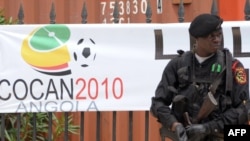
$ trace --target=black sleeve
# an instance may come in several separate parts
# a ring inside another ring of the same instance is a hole
[[[175,117],[171,114],[171,109],[170,109],[173,97],[177,91],[175,87],[177,82],[177,78],[176,69],[177,69],[176,65],[178,60],[176,59],[178,58],[170,60],[170,61],[165,68],[163,72],[162,77],[155,91],[155,95],[156,96],[152,97],[152,103],[150,109],[150,110],[154,117],[155,116],[162,125],[168,128],[170,128],[173,122],[177,121]]]

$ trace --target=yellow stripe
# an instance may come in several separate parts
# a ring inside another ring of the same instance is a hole
[[[28,37],[24,39],[21,50],[21,54],[23,58],[28,64],[41,67],[46,67],[57,66],[66,63],[70,61],[70,57],[67,45],[63,45],[63,46],[55,50],[48,52],[39,52],[32,50],[29,44],[29,38],[33,36],[33,35],[37,29],[32,32],[32,33],[28,35]]]

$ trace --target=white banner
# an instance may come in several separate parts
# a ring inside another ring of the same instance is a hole
[[[0,113],[33,112],[53,112],[76,111],[125,111],[148,110],[157,85],[160,80],[163,70],[169,59],[175,55],[178,49],[190,50],[190,38],[188,32],[189,23],[178,23],[174,24],[60,24],[38,25],[0,25]],[[223,22],[224,41],[224,45],[232,51],[236,57],[240,59],[244,64],[246,68],[250,67],[249,61],[250,53],[250,25],[248,21],[242,22]]]

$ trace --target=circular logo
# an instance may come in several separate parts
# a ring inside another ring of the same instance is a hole
[[[51,25],[47,25],[42,27],[40,27],[32,31],[23,41],[21,49],[21,55],[25,62],[29,64],[31,66],[37,71],[47,74],[52,75],[66,75],[71,74],[71,71],[68,66],[68,62],[70,61],[70,56],[66,42],[69,40],[70,36],[70,31],[68,27],[64,25],[52,24]]]

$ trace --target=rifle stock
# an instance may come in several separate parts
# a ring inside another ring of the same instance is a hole
[[[215,108],[218,104],[212,93],[213,92],[208,92],[208,95],[206,96],[204,101],[195,120],[192,122],[197,123],[201,120],[207,117]]]
[[[210,84],[209,90],[210,90],[205,98],[204,102],[203,103],[195,120],[194,119],[194,123],[198,123],[201,120],[207,117],[215,108],[218,104],[214,96],[214,95],[216,92],[217,87],[218,87],[222,80],[222,77],[224,73],[223,73],[226,69],[226,67],[224,66],[220,73],[217,76],[211,85]]]
[[[193,123],[197,123],[201,120],[205,118],[215,109],[218,104],[215,98],[214,97],[213,93],[210,91],[205,98],[201,107],[197,115],[197,117],[192,120],[192,123],[190,119],[189,120],[189,115],[187,111],[187,99],[186,97],[182,95],[178,95],[174,98],[173,103],[173,107],[175,111],[175,113],[178,117],[178,114],[182,114],[183,119],[184,117],[184,123],[185,121],[186,125],[191,125]]]

